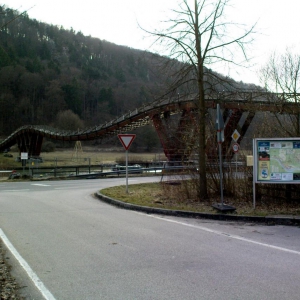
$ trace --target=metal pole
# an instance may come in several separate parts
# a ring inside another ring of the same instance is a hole
[[[223,196],[223,181],[222,164],[222,151],[221,142],[218,142],[219,157],[219,161],[220,177],[220,187],[221,197],[221,201],[222,207],[224,203]]]
[[[256,139],[254,139],[253,142],[253,208],[255,211],[256,205],[256,180],[257,172],[256,159],[257,161],[256,154]]]
[[[220,179],[220,186],[221,198],[221,202],[222,206],[224,205],[223,192],[223,181],[222,162],[222,149],[223,135],[222,130],[223,132],[224,128],[223,116],[222,116],[219,104],[217,104],[217,119],[216,123],[217,127],[217,136],[219,157],[219,161]]]
[[[54,177],[58,176],[57,175],[57,158],[55,158],[55,160],[54,165],[55,163],[54,172]]]
[[[128,150],[126,150],[126,192],[128,195]]]
[[[237,152],[235,155],[236,161],[236,166],[235,179],[237,178],[237,154],[238,156]]]

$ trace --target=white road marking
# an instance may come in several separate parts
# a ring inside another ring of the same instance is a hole
[[[66,186],[54,188],[54,190],[64,190],[68,189],[66,190],[71,189],[79,189],[90,188],[87,186],[78,186],[75,185],[71,186]]]
[[[0,190],[3,192],[20,192],[29,191],[29,189],[18,189],[14,190]]]
[[[153,218],[181,225],[198,229],[211,233],[223,236],[230,237],[230,238],[250,243],[262,246],[269,248],[278,250],[294,254],[300,255],[300,251],[293,250],[286,248],[281,247],[259,242],[254,240],[249,239],[239,236],[226,233],[211,229],[201,226],[199,226],[178,221],[164,218],[157,216],[140,213],[139,213],[147,216]]]
[[[0,237],[9,250],[12,254],[17,260],[26,272],[31,280],[32,280],[34,284],[41,293],[45,300],[55,300],[54,296],[51,293],[45,286],[35,273],[28,264],[21,256],[15,248],[8,239],[2,230],[1,228],[0,230]]]
[[[30,185],[41,186],[50,186],[52,185],[42,184],[32,184]]]

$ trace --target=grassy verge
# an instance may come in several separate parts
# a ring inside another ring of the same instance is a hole
[[[154,207],[166,209],[189,211],[207,213],[219,213],[212,206],[212,204],[220,202],[220,198],[217,196],[207,201],[199,201],[185,197],[180,185],[168,185],[160,183],[152,183],[148,184],[142,184],[130,185],[128,189],[129,193],[127,195],[125,186],[112,187],[101,190],[102,194],[117,200],[142,206]],[[244,199],[230,198],[224,198],[224,203],[236,207],[236,214],[248,216],[288,215],[300,216],[300,203],[290,204],[292,203],[273,201],[257,201],[255,210],[254,211],[252,201]]]

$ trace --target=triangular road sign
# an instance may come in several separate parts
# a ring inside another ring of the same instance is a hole
[[[122,144],[126,151],[127,150],[128,150],[136,136],[135,134],[118,134],[118,136]]]

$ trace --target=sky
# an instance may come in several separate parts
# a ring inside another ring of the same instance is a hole
[[[148,30],[159,29],[163,21],[170,19],[172,9],[176,9],[178,0],[86,0],[82,1],[74,0],[0,0],[0,4],[21,11],[28,10],[29,17],[45,23],[62,26],[66,29],[73,28],[76,32],[81,31],[84,35],[88,35],[120,45],[124,45],[132,48],[151,51],[155,51],[152,41],[138,25]],[[236,80],[248,83],[260,84],[259,80],[258,71],[267,61],[273,52],[284,53],[287,47],[300,52],[300,20],[299,16],[300,0],[231,0],[231,5],[226,13],[228,18],[234,22],[251,26],[256,23],[256,32],[249,54],[251,60],[248,68],[224,70],[216,70],[225,75],[229,75]]]

